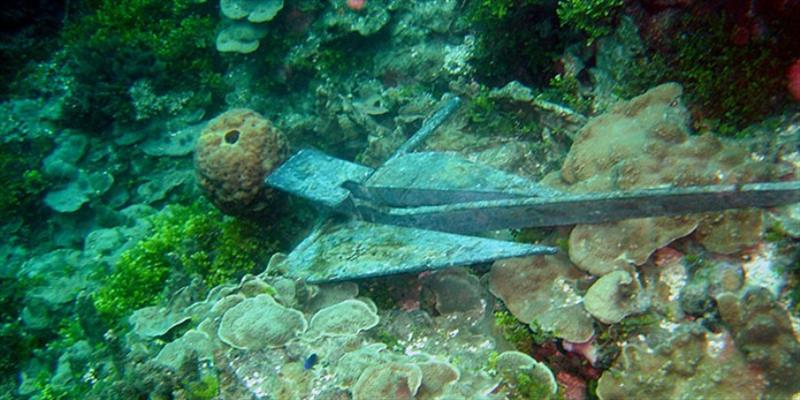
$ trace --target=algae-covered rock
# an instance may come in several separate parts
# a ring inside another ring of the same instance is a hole
[[[219,326],[218,335],[221,340],[232,347],[245,350],[256,350],[282,346],[287,342],[305,331],[307,327],[307,323],[302,313],[279,305],[271,296],[262,294],[252,298],[244,299],[226,311]]]
[[[520,375],[530,378],[532,382],[526,382],[527,385],[532,385],[543,389],[544,393],[539,393],[548,396],[554,396],[558,390],[558,386],[555,378],[552,372],[546,365],[539,362],[527,354],[516,351],[506,351],[497,356],[495,369],[502,379],[516,386],[520,385],[519,379]]]
[[[587,342],[594,334],[592,317],[585,311],[582,299],[577,290],[577,283],[588,277],[573,266],[569,261],[557,256],[544,256],[503,260],[495,262],[490,273],[489,287],[491,292],[502,299],[513,315],[522,322],[531,325],[533,329],[549,332],[560,338],[575,342]]]
[[[684,325],[673,331],[653,333],[648,336],[638,336],[623,344],[622,351],[609,370],[605,371],[598,382],[597,395],[602,400],[626,399],[761,399],[767,384],[762,372],[751,367],[733,343],[731,336],[724,331],[718,334],[711,334],[698,325]]]
[[[793,328],[788,311],[774,300],[768,289],[762,288],[749,289],[743,296],[729,292],[720,294],[716,298],[720,315],[725,323],[730,329],[737,347],[744,355],[747,360],[759,368],[764,374],[769,383],[769,394],[777,398],[787,398],[800,391],[800,382],[797,378],[800,373],[800,344]]]

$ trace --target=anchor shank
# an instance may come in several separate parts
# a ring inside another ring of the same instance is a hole
[[[361,218],[373,222],[466,234],[500,229],[568,225],[583,223],[599,223],[634,218],[677,215],[725,210],[734,208],[771,207],[800,201],[800,181],[787,182],[761,183],[738,185],[720,185],[648,189],[604,193],[570,194],[554,197],[528,197],[520,199],[489,200],[445,205],[406,208],[374,207],[364,203],[357,206]]]

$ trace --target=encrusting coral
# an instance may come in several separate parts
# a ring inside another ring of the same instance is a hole
[[[577,289],[581,280],[585,280],[588,277],[561,256],[544,256],[503,260],[495,262],[489,275],[489,290],[496,296],[502,299],[511,312],[522,322],[542,329],[564,339],[575,342],[587,342],[594,334],[592,319],[586,311]]]
[[[232,109],[211,120],[198,139],[195,148],[195,167],[198,181],[213,204],[225,213],[235,215],[254,213],[266,210],[273,192],[263,184],[264,178],[284,160],[288,153],[287,143],[283,135],[266,119],[254,111],[247,109]]]
[[[667,83],[659,86],[629,101],[621,103],[608,112],[590,120],[579,132],[559,174],[551,174],[544,180],[549,184],[573,192],[598,192],[656,187],[666,185],[682,186],[741,183],[772,180],[774,173],[768,164],[752,160],[744,147],[720,140],[710,134],[690,137],[688,127],[689,115],[681,101],[682,87],[675,83]],[[643,218],[593,225],[577,225],[570,234],[570,259],[580,268],[594,275],[603,275],[626,266],[643,264],[656,249],[666,246],[674,240],[696,232],[696,239],[709,250],[721,253],[733,253],[753,244],[759,239],[761,210],[735,210],[726,212],[670,217]]]

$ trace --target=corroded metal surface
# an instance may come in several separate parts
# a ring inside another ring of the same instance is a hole
[[[290,277],[302,279],[312,283],[336,281],[430,270],[488,262],[499,259],[532,255],[554,254],[557,250],[551,247],[509,242],[419,229],[373,224],[357,220],[342,222],[329,220],[311,234],[283,261]]]
[[[734,185],[718,185],[662,188],[582,194],[567,194],[551,197],[533,197],[469,202],[434,206],[402,208],[377,207],[364,203],[358,206],[359,216],[363,219],[377,223],[416,227],[456,233],[473,233],[501,229],[599,223],[634,218],[688,214],[738,208],[769,207],[800,202],[800,181]]]
[[[717,211],[733,208],[767,207],[800,202],[800,181],[682,187],[667,187],[603,193],[573,194],[559,192],[524,178],[466,160],[454,153],[430,152],[410,153],[458,107],[460,100],[456,97],[446,102],[387,162],[376,170],[310,150],[299,151],[268,177],[265,183],[316,203],[335,213],[347,215],[345,222],[330,219],[319,227],[287,257],[288,275],[312,282],[324,282],[404,273],[480,263],[518,256],[555,253],[555,248],[456,235],[502,229],[596,223],[635,218]]]
[[[329,208],[335,209],[341,207],[350,195],[349,191],[341,186],[347,181],[362,182],[374,172],[371,168],[332,157],[315,150],[301,150],[288,159],[282,165],[266,178],[265,183],[268,185],[309,200]]]
[[[376,170],[360,188],[362,195],[374,203],[388,206],[401,207],[448,204],[482,200],[508,199],[524,197],[557,196],[559,192],[522,177],[464,159],[455,153],[447,152],[421,152],[411,153],[392,159]]]

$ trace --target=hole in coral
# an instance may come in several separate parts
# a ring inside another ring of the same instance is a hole
[[[224,137],[225,141],[230,144],[235,144],[238,140],[240,133],[238,130],[231,130],[226,133]]]

